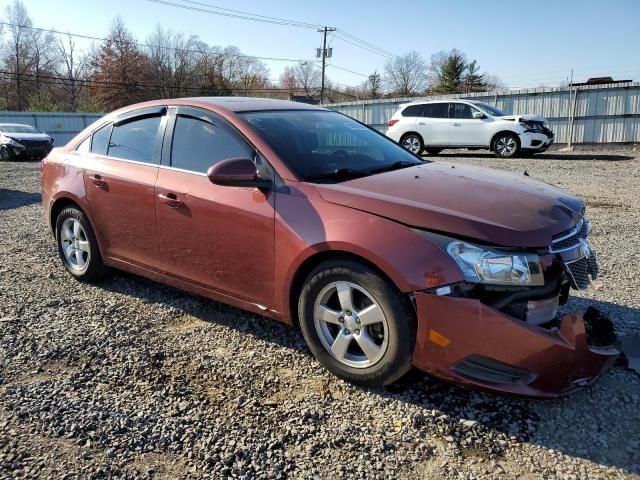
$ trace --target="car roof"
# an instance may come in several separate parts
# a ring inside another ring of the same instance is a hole
[[[411,102],[405,103],[400,105],[401,109],[411,105],[418,105],[436,103],[476,103],[470,100],[462,99],[435,99],[433,100],[418,100]]]
[[[236,97],[227,96],[223,97],[189,97],[173,99],[163,99],[150,101],[129,105],[110,113],[107,117],[111,118],[143,108],[147,107],[174,106],[188,106],[205,108],[209,108],[213,110],[224,111],[233,113],[255,111],[284,110],[307,110],[328,111],[328,109],[313,105],[290,101],[264,98],[244,97]]]
[[[249,97],[233,97],[228,96],[224,97],[193,97],[180,100],[192,100],[201,103],[206,103],[220,107],[233,112],[272,110],[327,110],[325,108],[309,104],[297,102],[276,99]]]

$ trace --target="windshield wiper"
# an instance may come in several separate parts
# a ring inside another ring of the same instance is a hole
[[[403,161],[398,161],[386,166],[373,169],[368,171],[368,174],[373,174],[385,172],[395,170],[412,166],[419,165],[419,162]]]
[[[345,180],[363,177],[369,175],[369,173],[362,171],[349,168],[341,168],[333,171],[310,175],[304,177],[304,181],[315,180],[323,180],[328,179]]]

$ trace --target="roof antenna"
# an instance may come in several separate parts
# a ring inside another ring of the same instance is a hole
[[[528,176],[530,176],[526,170],[524,172],[524,176],[530,177]]]

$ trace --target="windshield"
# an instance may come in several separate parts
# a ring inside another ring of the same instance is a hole
[[[333,183],[415,165],[422,164],[421,160],[384,136],[346,116],[331,111],[280,110],[278,111],[263,111],[239,113],[278,154],[291,170],[306,181]]]
[[[40,133],[36,129],[30,126],[26,125],[0,125],[0,131],[7,133]]]
[[[493,116],[505,116],[506,114],[500,110],[492,106],[485,103],[479,102],[474,102],[474,105],[485,111],[487,113]]]

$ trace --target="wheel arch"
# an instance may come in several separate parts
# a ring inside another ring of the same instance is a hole
[[[291,324],[299,328],[298,309],[298,300],[306,280],[309,275],[316,267],[324,262],[331,260],[341,260],[357,262],[371,269],[377,273],[388,282],[401,295],[402,291],[392,277],[377,265],[370,260],[358,254],[344,250],[326,250],[314,254],[306,258],[297,268],[293,276],[289,286],[289,300],[288,305]]]
[[[489,147],[490,147],[490,151],[495,152],[495,142],[497,138],[501,135],[505,134],[509,134],[513,136],[517,139],[518,143],[518,147],[521,144],[519,135],[515,132],[511,130],[507,130],[503,129],[504,130],[499,130],[498,132],[494,133],[491,139]]]
[[[405,137],[406,137],[411,134],[414,134],[419,136],[424,145],[424,139],[420,133],[416,131],[412,130],[405,132],[400,136],[399,143],[401,143]]]

